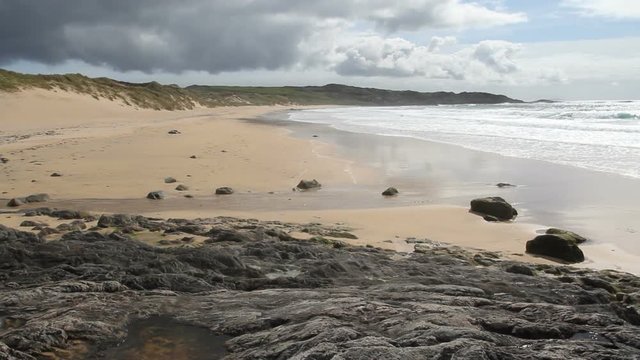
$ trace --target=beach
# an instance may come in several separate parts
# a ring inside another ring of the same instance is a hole
[[[634,304],[640,303],[638,254],[597,238],[580,245],[586,261],[568,266],[555,259],[526,254],[526,243],[542,234],[549,226],[572,225],[566,219],[580,220],[576,199],[567,202],[570,210],[554,205],[561,192],[549,194],[547,184],[523,186],[531,171],[549,171],[545,164],[499,157],[458,147],[405,138],[352,133],[288,120],[288,114],[310,108],[287,106],[200,107],[186,111],[144,110],[75,93],[27,91],[0,97],[8,125],[0,134],[0,192],[0,256],[2,260],[0,306],[0,353],[16,359],[48,358],[55,359],[196,359],[212,357],[238,359],[288,358],[309,359],[334,354],[351,359],[417,359],[453,356],[467,359],[513,357],[535,359],[547,348],[564,359],[591,353],[591,358],[628,358],[637,354],[639,315]],[[503,195],[521,214],[513,221],[490,222],[468,209],[471,198]],[[10,199],[46,193],[45,201],[8,206]],[[297,189],[298,181],[316,179],[323,187],[305,191]],[[611,235],[611,220],[604,215],[602,232]],[[389,185],[399,188],[397,196],[381,196]],[[497,188],[503,177],[521,185]],[[215,195],[219,187],[231,187],[234,193]],[[162,190],[161,200],[146,198]],[[547,205],[548,213],[536,210]]]
[[[511,158],[499,159],[453,146],[428,144],[414,139],[347,133],[312,124],[293,124],[283,120],[283,114],[294,109],[284,106],[254,106],[205,108],[183,111],[157,111],[132,108],[116,102],[73,93],[31,90],[15,94],[3,94],[0,101],[7,122],[0,135],[0,153],[10,160],[1,167],[2,200],[38,193],[47,193],[52,198],[47,204],[30,204],[23,208],[45,206],[109,213],[127,213],[168,218],[201,218],[224,216],[303,223],[339,224],[351,228],[357,239],[348,240],[351,244],[411,252],[414,245],[411,239],[499,252],[506,258],[535,263],[552,263],[525,253],[525,243],[549,226],[561,226],[569,223],[555,220],[571,211],[549,201],[540,200],[538,206],[550,206],[550,211],[534,217],[527,210],[515,223],[490,223],[467,211],[469,200],[483,196],[500,196],[530,205],[547,190],[537,188],[531,193],[494,187],[500,181],[522,181],[503,169],[509,168],[526,178],[527,171],[552,171],[539,164],[535,166]],[[617,245],[603,242],[583,246],[588,261],[577,266],[609,268],[639,273],[637,252],[626,252]],[[306,192],[291,191],[301,179],[316,179],[322,183],[322,190]],[[21,217],[9,212],[0,216],[2,224],[16,227]],[[379,194],[389,185],[401,189],[400,197],[384,198]],[[162,190],[167,197],[159,202],[145,199],[147,192]],[[233,187],[234,195],[214,196],[214,189],[223,186]],[[174,190],[180,184],[187,186],[187,191]],[[164,183],[171,176],[177,182]],[[618,259],[611,254],[626,253]]]

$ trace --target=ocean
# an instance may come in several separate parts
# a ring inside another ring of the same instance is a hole
[[[353,132],[389,136],[401,136],[451,144],[471,149],[513,157],[539,160],[593,170],[613,173],[634,178],[640,178],[640,101],[573,101],[568,102],[483,105],[455,105],[388,107],[350,107],[307,110],[289,113],[289,120],[309,123],[326,124],[337,129]]]

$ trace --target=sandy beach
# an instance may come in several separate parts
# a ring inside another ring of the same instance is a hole
[[[316,129],[308,127],[309,132],[293,136],[288,128],[248,120],[277,111],[285,111],[287,107],[252,106],[209,108],[173,112],[135,109],[116,102],[58,91],[30,90],[15,94],[5,94],[0,97],[3,127],[0,133],[0,154],[10,160],[0,167],[1,197],[4,203],[10,198],[45,192],[52,197],[47,206],[102,212],[143,214],[148,216],[194,218],[229,216],[304,223],[315,222],[350,227],[358,238],[348,242],[357,245],[368,245],[400,251],[412,251],[414,245],[406,239],[423,240],[497,252],[508,258],[539,263],[551,262],[524,254],[524,245],[544,226],[527,223],[488,223],[456,202],[428,200],[434,185],[416,178],[413,184],[403,181],[404,187],[416,189],[396,199],[385,199],[379,194],[393,177],[353,156],[346,156],[335,143],[323,142],[326,133],[314,138]],[[608,254],[612,249],[593,246],[586,250],[588,261],[579,266],[614,267],[627,271],[639,272],[635,256],[629,256],[621,262],[612,260]],[[305,193],[291,191],[299,180],[316,178],[324,185],[321,191]],[[163,190],[168,198],[160,202],[144,199],[147,192]],[[234,187],[235,194],[227,197],[213,195],[215,188],[222,186]],[[4,225],[17,226],[21,217],[4,213],[0,220]],[[465,194],[458,191],[457,196],[471,198],[478,194]],[[165,183],[166,176],[176,178],[176,183]],[[180,184],[187,186],[187,191],[174,190]],[[168,134],[175,129],[179,134]],[[52,177],[53,172],[63,176]]]

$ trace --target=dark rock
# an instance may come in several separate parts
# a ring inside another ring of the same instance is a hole
[[[113,227],[122,227],[139,226],[139,224],[141,217],[124,214],[117,214],[109,215],[105,214],[100,216],[98,220],[97,226],[102,228]]]
[[[62,177],[62,174],[58,173],[59,172],[55,172],[50,175],[52,177]]]
[[[49,200],[49,198],[48,194],[40,193],[41,194],[36,194],[30,195],[26,197],[14,198],[10,200],[7,204],[8,207],[15,207],[28,203],[30,203],[45,202]]]
[[[0,157],[0,162],[4,164],[5,163],[9,162],[9,159],[5,157]]]
[[[472,200],[470,204],[472,212],[485,216],[489,216],[493,218],[496,218],[501,221],[506,221],[514,219],[518,213],[514,208],[501,197],[488,197],[486,198],[480,198]]]
[[[208,231],[204,226],[196,224],[186,224],[184,225],[180,225],[175,229],[177,232],[181,232],[190,234],[195,235],[206,235]]]
[[[226,195],[233,194],[233,189],[229,187],[220,187],[215,190],[215,194],[218,195]]]
[[[564,261],[570,263],[576,263],[584,261],[584,254],[574,241],[568,239],[561,235],[546,235],[540,235],[526,243],[526,252],[531,254],[544,256]]]
[[[501,183],[503,182],[496,184],[496,186],[500,188],[509,187],[513,187],[517,186],[509,183]]]
[[[40,226],[41,227],[45,227],[49,225],[47,224],[42,222],[38,222],[29,220],[24,220],[26,221],[22,221],[19,226],[24,227],[36,227]]]
[[[617,315],[622,319],[631,324],[636,326],[640,326],[640,315],[635,307],[626,305],[618,304],[614,303],[612,306]],[[636,344],[640,345],[640,342]]]
[[[162,191],[151,191],[153,192],[149,192],[146,197],[148,199],[156,200],[160,200],[165,198],[164,192]]]
[[[245,242],[249,242],[255,239],[248,235],[247,234],[236,231],[216,229],[213,229],[205,235],[211,237],[204,242],[210,243],[217,242],[236,242],[240,243]]]
[[[531,276],[535,276],[535,273],[532,268],[526,265],[522,264],[510,264],[512,265],[508,265],[505,269],[506,272],[524,275]]]
[[[95,217],[89,213],[85,211],[67,210],[51,210],[46,215],[60,219],[70,220],[75,219],[83,219],[89,221],[95,220]]]
[[[30,203],[34,203],[45,202],[49,200],[50,198],[48,194],[42,193],[38,193],[40,194],[36,194],[30,195],[25,198],[25,202]]]
[[[550,228],[546,230],[546,234],[559,235],[569,240],[573,241],[577,244],[583,243],[587,241],[587,239],[571,231],[559,229],[557,228]]]
[[[48,227],[43,227],[38,234],[39,237],[45,237],[49,235],[58,234],[59,234],[59,230]]]
[[[175,178],[171,177],[165,177],[164,180],[165,183],[174,183],[178,181]]]
[[[397,189],[393,187],[389,187],[384,191],[382,193],[383,196],[394,196],[399,194],[397,193],[399,193]]]
[[[191,159],[195,159],[198,157],[195,155],[191,155],[190,157]]]
[[[311,180],[302,180],[298,183],[297,188],[303,190],[316,189],[321,187],[321,184],[315,179]]]
[[[484,215],[483,218],[485,221],[492,222],[499,222],[502,221],[498,218],[494,216],[488,215]]]
[[[598,277],[589,276],[585,277],[581,277],[580,280],[582,284],[589,288],[598,288],[603,289],[612,294],[616,294],[617,290],[610,282]]]
[[[24,216],[28,217],[39,216],[51,216],[51,214],[54,210],[50,208],[46,207],[42,207],[42,208],[31,209],[29,210],[25,210],[24,215]]]
[[[194,196],[190,194],[187,194],[183,196],[186,198],[193,198]]]
[[[25,204],[26,203],[24,198],[12,198],[7,204],[8,207],[17,207]]]
[[[173,134],[173,135],[177,134],[181,134],[181,132],[175,129],[168,131],[168,134]]]
[[[175,190],[180,191],[185,191],[189,190],[189,187],[185,185],[181,184],[179,184],[175,189]]]
[[[56,227],[56,230],[61,231],[76,231],[83,230],[87,228],[86,224],[81,220],[76,220],[72,222],[67,224],[65,223],[61,224]]]

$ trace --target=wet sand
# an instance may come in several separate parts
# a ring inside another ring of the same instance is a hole
[[[502,156],[497,154],[466,149],[458,146],[410,138],[359,134],[336,130],[324,125],[300,123],[283,120],[287,115],[281,113],[263,117],[260,121],[291,129],[295,137],[308,138],[314,136],[337,146],[336,156],[343,156],[377,169],[381,176],[376,179],[379,187],[395,185],[403,194],[408,194],[417,202],[467,206],[472,198],[483,196],[501,196],[517,207],[519,214],[516,222],[539,224],[570,229],[584,235],[600,245],[606,244],[633,255],[640,255],[640,184],[640,180],[628,177],[539,161]],[[518,186],[501,188],[494,186],[500,182],[512,183]]]

